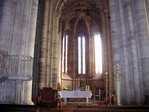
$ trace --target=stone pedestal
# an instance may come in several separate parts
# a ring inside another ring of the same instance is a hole
[[[30,77],[8,77],[8,80],[15,81],[16,85],[15,92],[15,104],[21,104],[22,102],[22,93],[23,95],[22,91],[23,89],[22,88],[22,83],[25,81],[29,81],[33,79]],[[29,102],[28,100],[29,104],[31,102],[31,98]],[[27,91],[30,92],[32,91]],[[25,100],[26,100],[26,99],[25,98]]]

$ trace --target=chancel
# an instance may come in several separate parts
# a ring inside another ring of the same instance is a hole
[[[149,0],[0,0],[0,108],[10,112],[19,110],[23,112],[27,110],[33,112],[53,112],[60,111],[64,112],[68,110],[71,112],[83,112],[96,111],[110,109],[111,112],[132,111],[139,108],[141,112],[149,110],[149,60]]]

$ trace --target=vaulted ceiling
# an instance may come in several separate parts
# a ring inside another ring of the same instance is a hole
[[[95,30],[99,31],[103,28],[101,28],[102,21],[101,16],[102,16],[104,11],[108,10],[108,1],[106,0],[68,0],[64,2],[62,7],[61,8],[61,16],[62,28],[65,33],[71,32],[73,33],[77,33],[79,34],[83,33],[87,35],[90,35],[91,32],[91,28]],[[93,26],[95,27],[92,27]]]

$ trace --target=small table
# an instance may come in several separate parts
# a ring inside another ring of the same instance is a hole
[[[64,104],[67,104],[67,98],[86,98],[86,103],[90,103],[89,102],[88,98],[91,98],[92,94],[91,91],[61,91],[60,94],[61,98],[64,98]]]

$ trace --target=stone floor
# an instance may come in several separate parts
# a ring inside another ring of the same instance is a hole
[[[149,112],[149,105],[147,106],[113,106],[109,105],[107,106],[101,105],[103,106],[98,105],[94,105],[88,104],[89,105],[83,104],[72,104],[64,105],[61,109],[55,108],[51,108],[53,109],[46,107],[48,108],[42,107],[31,105],[12,105],[0,104],[0,111],[3,112]]]
[[[149,112],[149,106],[114,106],[110,105],[106,106],[102,105],[103,106],[95,105],[84,105],[78,104],[80,105],[75,104],[77,105],[65,105],[60,109],[55,109],[57,108],[51,109],[50,108],[50,112],[58,112],[56,111],[63,112]]]

